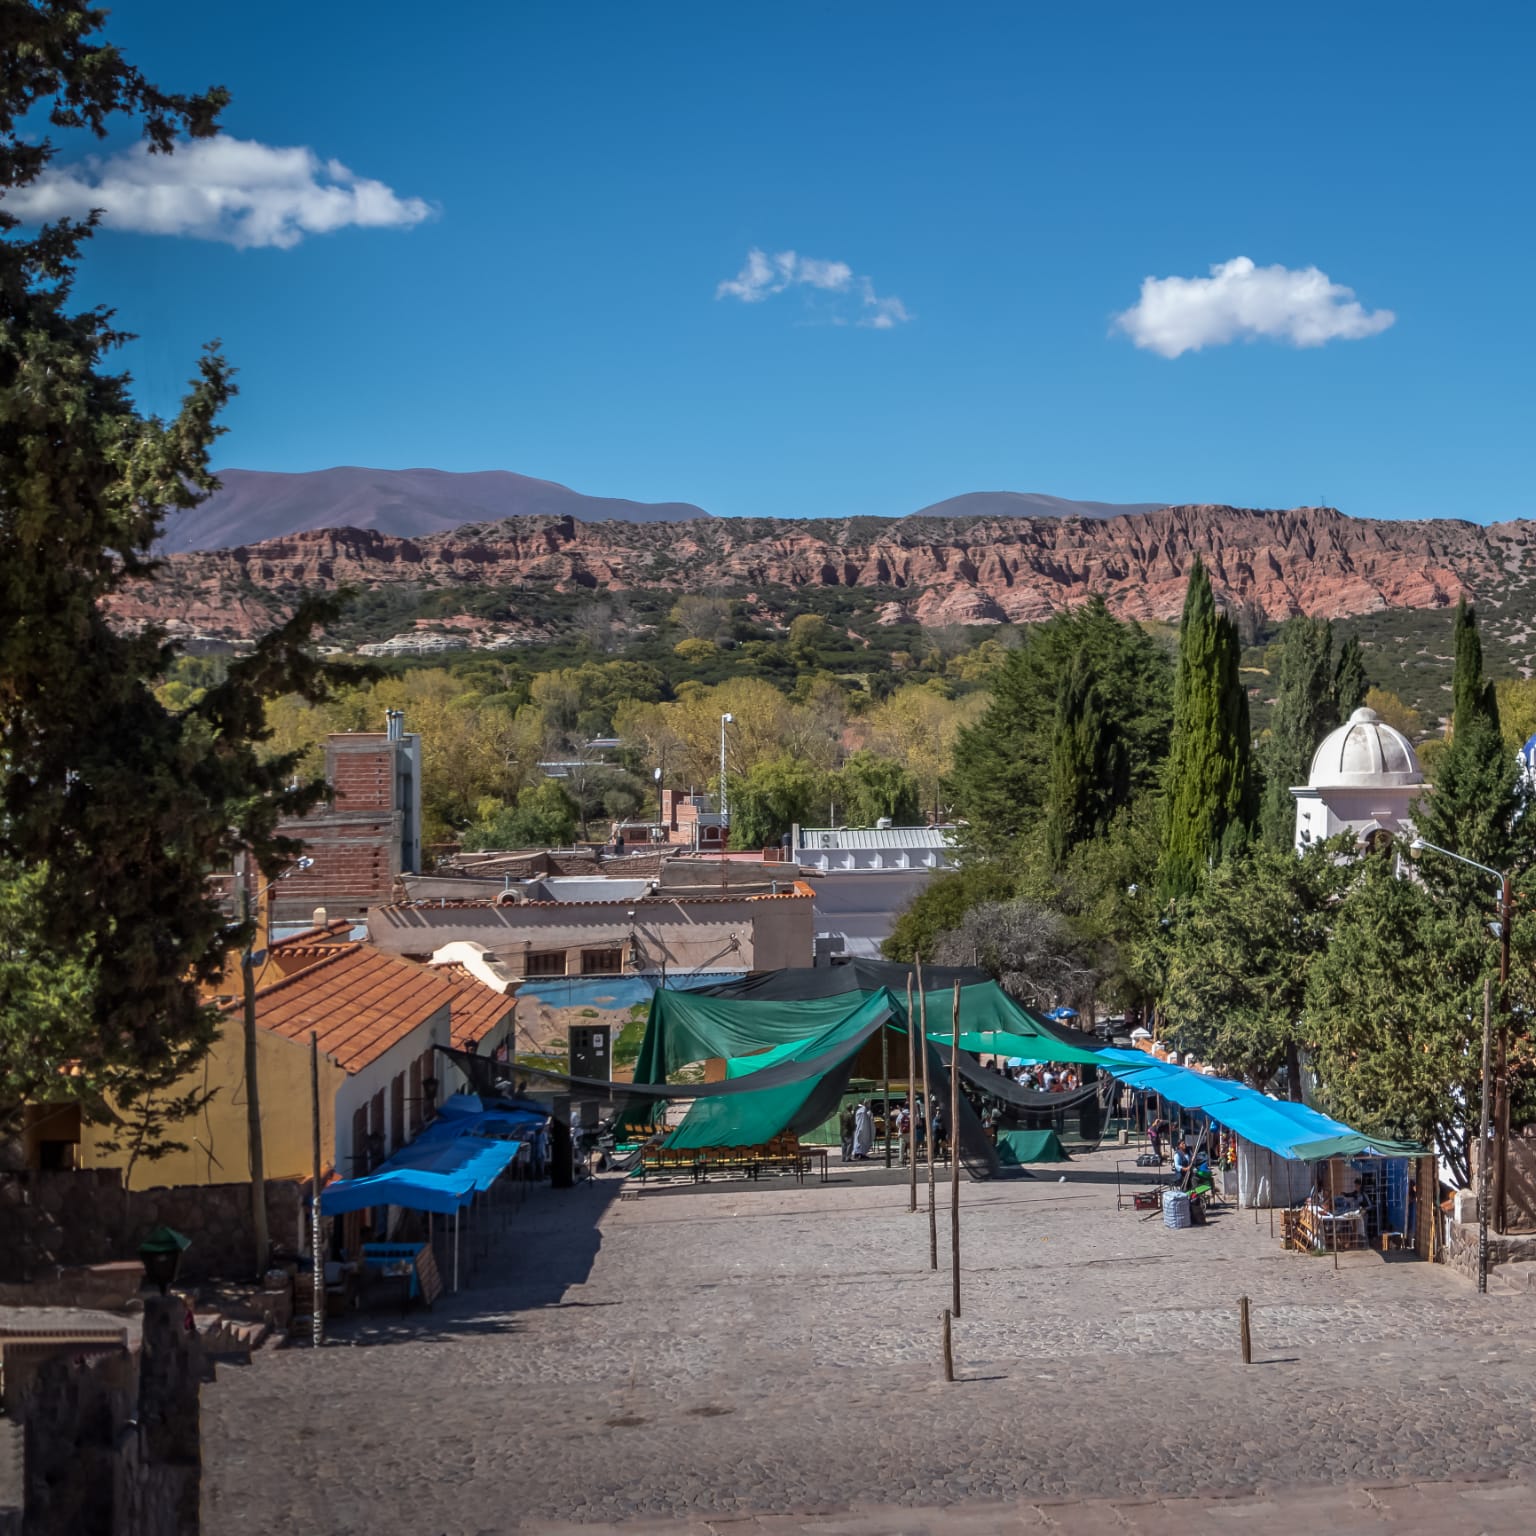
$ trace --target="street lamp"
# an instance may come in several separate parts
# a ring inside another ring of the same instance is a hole
[[[247,1107],[248,1151],[252,1188],[252,1217],[257,1261],[256,1272],[259,1281],[266,1269],[270,1248],[265,1199],[264,1156],[259,1093],[257,1023],[254,954],[255,931],[251,921],[251,893],[242,868],[240,876],[242,919],[246,932],[241,961],[243,1001],[244,1050]],[[274,885],[292,874],[312,868],[315,860],[305,855],[258,890],[257,903],[266,897]]]
[[[659,834],[664,824],[663,799],[663,770],[661,766],[657,766],[653,771],[653,779],[656,785],[658,813],[657,824]]]
[[[1478,1291],[1486,1293],[1488,1262],[1490,1102],[1493,1096],[1492,1067],[1491,1014],[1485,985],[1485,999],[1481,1073],[1481,1108],[1478,1179],[1479,1243],[1478,1264]],[[1500,885],[1498,932],[1500,942],[1500,1014],[1507,1011],[1507,982],[1509,969],[1512,896],[1510,875],[1415,836],[1410,845],[1410,852],[1431,851],[1475,869],[1498,881]],[[1500,1072],[1500,1104],[1494,1158],[1500,1168],[1499,1191],[1501,1208],[1503,1191],[1503,1139],[1504,1093]],[[1501,1024],[1501,1067],[1507,1048],[1503,1039],[1506,1025]]]
[[[719,804],[722,844],[729,824],[726,777],[727,773],[726,748],[727,744],[726,727],[734,723],[734,715],[728,712],[721,715],[720,724],[720,791]]]

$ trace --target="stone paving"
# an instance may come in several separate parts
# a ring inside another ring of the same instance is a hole
[[[834,1173],[834,1182],[656,1188],[623,1200],[613,1178],[569,1192],[540,1191],[512,1219],[462,1295],[404,1319],[381,1312],[348,1324],[324,1350],[284,1349],[205,1388],[205,1529],[216,1536],[294,1529],[355,1533],[594,1529],[761,1532],[986,1531],[1277,1531],[1322,1528],[1514,1531],[1511,1495],[1536,1481],[1536,1297],[1510,1291],[1481,1297],[1453,1272],[1396,1255],[1342,1254],[1337,1262],[1283,1251],[1264,1214],[1219,1212],[1208,1227],[1175,1232],[1116,1205],[1115,1155],[1108,1151],[1022,1181],[962,1185],[963,1314],[953,1327],[959,1382],[939,1379],[939,1311],[949,1303],[947,1183],[940,1182],[940,1271],[929,1271],[927,1215],[908,1211],[905,1185]],[[1239,1359],[1237,1298],[1252,1298],[1255,1364]]]

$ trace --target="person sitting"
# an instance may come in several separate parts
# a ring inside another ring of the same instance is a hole
[[[1173,1157],[1173,1167],[1175,1174],[1179,1176],[1181,1182],[1191,1167],[1192,1161],[1190,1150],[1186,1141],[1181,1139],[1178,1144]]]

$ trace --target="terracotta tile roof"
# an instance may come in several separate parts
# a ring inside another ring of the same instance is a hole
[[[319,927],[312,927],[271,941],[269,947],[273,949],[289,949],[297,947],[328,947],[349,942],[353,921],[343,918],[336,918]]]
[[[445,1005],[454,1011],[461,989],[428,969],[388,955],[363,944],[337,946],[334,953],[256,993],[258,1025],[280,1035],[307,1044],[312,1030],[318,1035],[319,1047],[349,1073],[356,1073],[400,1042]]]
[[[433,972],[454,984],[457,990],[451,1012],[451,1036],[454,1047],[464,1049],[471,1042],[479,1042],[514,1010],[515,1000],[512,995],[496,991],[458,964],[432,967]]]

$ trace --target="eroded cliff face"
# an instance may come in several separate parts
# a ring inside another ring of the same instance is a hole
[[[714,520],[667,524],[581,523],[569,518],[524,518],[411,540],[353,528],[305,532],[245,547],[171,556],[156,579],[114,601],[114,611],[126,622],[156,622],[180,637],[246,640],[289,611],[302,592],[339,587],[420,591],[489,587],[561,592],[646,589],[685,592],[751,591],[773,608],[770,592],[817,587],[880,589],[887,622],[906,617],[931,625],[1040,620],[1100,593],[1115,613],[1141,619],[1176,619],[1193,555],[1204,557],[1219,597],[1281,618],[1298,612],[1334,618],[1388,608],[1432,608],[1524,578],[1533,561],[1531,524],[1483,526],[1457,521],[1384,522],[1348,518],[1326,507],[1264,512],[1203,504],[1111,519]]]

